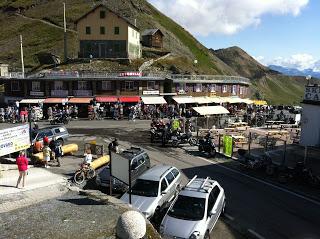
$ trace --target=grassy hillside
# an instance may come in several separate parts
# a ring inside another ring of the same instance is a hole
[[[0,3],[0,11],[2,11],[0,22],[0,46],[2,51],[0,53],[0,61],[8,62],[15,66],[19,66],[19,46],[18,35],[22,34],[24,38],[25,53],[26,59],[25,58],[26,66],[30,68],[37,66],[38,62],[36,61],[35,54],[43,51],[53,53],[63,57],[63,30],[51,25],[44,24],[38,20],[44,20],[61,27],[63,26],[63,7],[62,3],[66,0],[52,0],[48,1],[44,0],[7,0]],[[148,28],[160,28],[165,34],[165,39],[164,46],[167,50],[188,58],[184,69],[189,69],[194,60],[198,60],[197,68],[194,73],[209,74],[235,74],[235,72],[218,58],[210,53],[208,49],[201,45],[193,36],[169,18],[162,14],[145,0],[110,0],[105,1],[107,6],[133,22],[136,18],[138,27],[142,30]],[[74,29],[74,21],[100,2],[91,0],[68,0],[66,3],[68,28]],[[69,32],[69,56],[76,59],[78,49],[77,34],[73,32]],[[29,18],[24,18],[14,13],[19,12]]]
[[[273,104],[299,104],[302,100],[304,89],[306,82],[305,77],[293,77],[285,76],[264,66],[258,62],[244,51],[238,47],[231,47],[225,49],[215,50],[217,51],[212,50],[212,53],[218,57],[233,69],[240,75],[252,79],[252,89],[253,97],[258,96],[258,95],[265,99],[269,102]]]

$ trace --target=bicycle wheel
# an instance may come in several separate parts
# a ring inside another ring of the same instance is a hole
[[[76,184],[81,185],[85,180],[85,175],[83,171],[77,171],[74,176],[74,181]]]

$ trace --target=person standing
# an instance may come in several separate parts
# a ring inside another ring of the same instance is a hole
[[[42,143],[39,138],[37,138],[35,144],[34,142],[33,151],[34,154],[41,152],[43,147]]]
[[[55,153],[55,157],[57,161],[57,166],[60,167],[61,165],[61,158],[63,154],[62,147],[61,143],[57,140],[55,140],[55,146],[54,151]]]
[[[27,174],[28,166],[28,160],[25,156],[25,154],[22,150],[21,152],[20,150],[19,155],[16,160],[16,163],[18,167],[19,173],[19,177],[16,186],[16,188],[19,188],[19,185],[22,178],[22,188],[26,187],[25,186],[25,179]]]
[[[50,168],[50,165],[49,167],[48,163],[50,160],[51,150],[46,142],[44,145],[43,152],[43,156],[44,160],[45,168]]]

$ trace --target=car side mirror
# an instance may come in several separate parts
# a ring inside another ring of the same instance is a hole
[[[209,214],[210,217],[214,216],[217,212],[214,210],[215,211],[211,211]]]

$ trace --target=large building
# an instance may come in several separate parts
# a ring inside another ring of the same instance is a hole
[[[87,13],[75,21],[78,34],[80,48],[79,57],[82,58],[114,58],[135,59],[141,57],[140,33],[138,28],[128,20],[120,16],[106,7],[107,6],[100,4]]]
[[[163,48],[163,39],[164,35],[161,31],[160,29],[146,29],[142,34],[142,42],[143,46],[150,47],[159,48]]]

